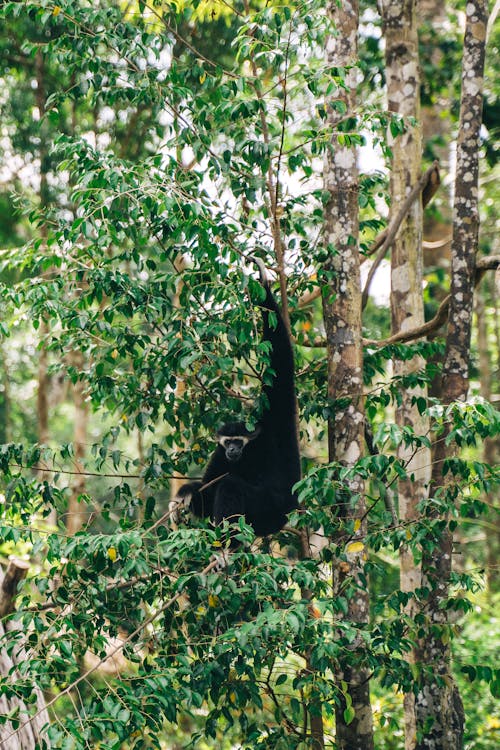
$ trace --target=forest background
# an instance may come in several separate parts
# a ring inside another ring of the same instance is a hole
[[[139,1],[2,2],[0,178],[0,559],[4,573],[0,601],[0,745],[7,750],[42,748],[346,748],[494,750],[499,744],[498,602],[499,319],[498,314],[499,95],[497,2],[375,2]],[[172,528],[167,505],[183,477],[201,475],[218,425],[228,418],[255,419],[261,382],[271,376],[255,303],[261,291],[249,256],[258,255],[269,269],[295,344],[303,478],[297,489],[302,508],[290,517],[291,529],[259,545],[243,521],[235,531],[243,545],[223,571],[215,572],[212,558],[227,546],[228,529],[199,522]]]

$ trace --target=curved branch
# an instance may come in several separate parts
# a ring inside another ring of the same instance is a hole
[[[432,319],[421,326],[407,331],[402,331],[382,341],[370,340],[363,340],[364,345],[377,346],[379,347],[395,343],[411,341],[425,336],[435,331],[445,323],[448,313],[451,296],[449,293],[441,303],[436,314]],[[496,255],[479,257],[476,262],[474,286],[477,286],[483,277],[486,271],[500,269],[500,256]]]
[[[419,191],[419,187],[422,194],[422,204],[425,209],[440,185],[440,175],[438,162],[434,161],[430,168],[425,172],[406,199],[401,210],[405,209],[402,219],[408,208],[406,204],[410,197],[412,203]],[[390,224],[377,236],[372,245],[365,255],[364,261],[372,256],[386,240],[390,228]]]
[[[376,248],[380,247],[376,257],[369,271],[362,297],[362,309],[366,306],[371,283],[378,267],[384,258],[387,251],[394,240],[401,225],[414,201],[422,194],[422,205],[426,206],[437,190],[440,183],[440,179],[438,162],[434,161],[432,165],[425,171],[409,193],[395,217],[391,220],[389,225],[375,242],[368,255],[372,254]],[[381,245],[380,242],[383,235],[385,235]]]

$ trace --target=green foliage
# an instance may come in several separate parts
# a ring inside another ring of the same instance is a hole
[[[387,153],[386,131],[401,135],[406,123],[378,109],[378,91],[365,87],[366,99],[355,115],[342,111],[346,70],[326,68],[322,55],[330,25],[321,2],[236,4],[212,21],[207,3],[131,3],[39,0],[3,3],[0,13],[17,60],[1,62],[7,94],[1,104],[12,149],[38,172],[39,184],[16,183],[17,199],[31,223],[17,217],[5,226],[0,261],[3,346],[11,358],[3,362],[2,381],[11,378],[13,398],[0,401],[7,423],[0,447],[2,555],[29,554],[34,569],[20,592],[15,616],[28,636],[29,654],[18,679],[2,676],[0,691],[34,701],[34,684],[51,694],[47,748],[160,748],[174,736],[194,747],[311,748],[304,716],[322,707],[327,737],[332,737],[335,707],[343,698],[347,723],[354,717],[347,686],[335,680],[340,659],[369,671],[377,681],[379,747],[400,747],[393,707],[401,710],[397,690],[414,689],[420,675],[405,660],[423,625],[404,610],[412,596],[398,589],[394,567],[399,549],[408,544],[417,560],[425,546],[438,546],[447,514],[454,529],[462,520],[477,523],[486,510],[483,494],[498,484],[498,471],[481,461],[476,449],[481,440],[498,433],[498,412],[481,400],[444,407],[414,397],[420,412],[433,415],[433,434],[422,436],[391,421],[403,390],[426,384],[439,372],[440,342],[370,348],[365,355],[366,412],[380,453],[363,457],[351,468],[324,461],[324,422],[349,401],[327,399],[325,356],[306,347],[310,332],[321,331],[320,307],[298,305],[301,296],[329,282],[320,269],[326,253],[320,234],[327,193],[318,187],[318,165],[330,141],[325,99],[345,118],[339,127],[343,144],[359,145],[369,136]],[[297,488],[302,506],[279,537],[285,556],[266,541],[257,547],[249,526],[214,527],[202,522],[173,531],[165,515],[172,477],[200,474],[213,445],[212,433],[228,416],[256,420],[261,383],[270,382],[269,346],[261,343],[256,302],[263,297],[250,257],[255,254],[275,269],[272,239],[277,216],[286,245],[292,326],[297,345],[298,397],[303,428],[310,433],[306,471]],[[43,348],[49,356],[49,378],[81,387],[92,414],[84,466],[88,482],[79,500],[89,511],[85,527],[69,538],[63,523],[80,465],[72,434],[72,404],[63,398],[53,419],[50,446],[37,444],[35,413],[36,356]],[[447,442],[466,449],[445,464],[447,486],[428,501],[442,515],[395,526],[387,503],[399,479],[413,479],[408,463],[395,455],[399,445],[415,452],[445,434]],[[347,575],[342,593],[333,598],[328,566],[348,563],[351,544],[361,544],[373,590],[370,624],[351,623],[345,616],[361,582]],[[363,252],[384,224],[377,211],[387,180],[375,171],[361,176],[360,203]],[[363,540],[345,488],[355,476],[366,480],[368,528]],[[305,527],[325,533],[330,541],[319,559],[297,559],[297,531]],[[359,66],[376,85],[382,75],[377,37],[367,36]],[[466,612],[476,579],[457,575],[450,608]],[[410,360],[422,356],[422,369],[404,377],[388,377],[388,360]],[[370,335],[389,329],[387,312],[368,310],[365,321]],[[491,668],[463,663],[466,678],[499,684]],[[223,572],[213,571],[213,555],[227,555],[230,533],[241,543]],[[121,657],[119,673],[108,678],[100,668],[112,649]],[[2,643],[10,651],[16,646],[11,634]]]
[[[466,730],[466,747],[476,747],[480,750],[493,750],[498,744],[500,732],[500,723],[498,719],[498,705],[500,677],[496,655],[498,651],[498,604],[497,597],[491,597],[489,601],[484,595],[475,596],[473,602],[475,613],[474,619],[467,620],[454,644],[455,670],[465,705],[469,706]]]

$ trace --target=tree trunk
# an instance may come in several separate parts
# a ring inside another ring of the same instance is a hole
[[[462,88],[455,187],[451,257],[451,292],[442,380],[443,402],[447,404],[466,398],[468,387],[468,370],[476,253],[478,246],[479,214],[478,209],[479,133],[481,125],[484,59],[487,15],[487,0],[473,0],[467,4],[462,77]],[[417,739],[417,750],[460,750],[463,746],[463,730],[464,716],[462,703],[451,673],[449,645],[441,630],[447,626],[446,602],[452,563],[452,536],[447,523],[438,536],[427,540],[423,550],[422,563],[423,582],[429,592],[425,605],[426,621],[432,625],[421,645],[421,658],[427,670],[423,672],[419,691],[416,697]],[[451,452],[442,435],[435,445],[432,478],[433,496],[447,490],[442,465]],[[433,518],[438,518],[433,508],[428,514]]]
[[[175,476],[170,481],[170,495],[171,499],[175,498],[181,486],[185,483],[186,479],[180,476]],[[186,388],[184,379],[178,377],[176,384],[176,403],[181,401],[184,397]],[[182,288],[182,280],[180,276],[177,285],[175,295],[173,301],[173,306],[178,309],[180,306],[180,296]],[[185,269],[186,263],[184,256],[179,255],[176,260],[175,265],[179,275]],[[181,450],[186,448],[186,442],[182,435],[182,425],[179,425],[177,432],[179,439],[176,448]],[[180,162],[180,153],[178,158]]]
[[[391,217],[397,211],[420,177],[421,167],[420,91],[418,41],[416,13],[417,0],[385,0],[380,3],[386,44],[385,50],[388,110],[404,117],[407,130],[394,140],[388,132],[388,142],[393,154],[390,175]],[[420,197],[412,205],[392,245],[391,262],[391,310],[392,335],[419,327],[424,323],[422,241],[423,208]],[[430,478],[430,452],[422,448],[417,451],[411,446],[400,445],[397,456],[407,464],[408,478],[398,481],[399,514],[402,525],[410,523],[418,518],[418,505],[426,495]],[[414,402],[415,397],[427,399],[426,388],[404,390],[401,395],[401,402],[396,409],[396,422],[400,427],[411,426],[416,435],[428,434],[428,419],[421,416]],[[402,592],[414,592],[420,585],[420,570],[409,547],[402,546],[400,552],[400,583]],[[405,750],[413,750],[416,742],[416,727],[413,691],[404,695]],[[399,377],[420,370],[424,363],[420,356],[408,361],[394,361],[394,374]],[[415,614],[415,601],[411,599],[405,611],[411,616]],[[418,124],[412,126],[410,118],[414,118]],[[411,662],[415,656],[413,652],[408,655]]]
[[[325,209],[325,241],[329,256],[324,265],[327,288],[323,297],[323,310],[327,343],[328,373],[328,395],[330,400],[348,398],[349,405],[328,418],[329,459],[351,467],[362,456],[364,433],[361,322],[361,290],[359,260],[358,175],[356,150],[339,142],[337,136],[332,137],[332,149],[327,149],[324,167],[324,186],[330,197]],[[350,658],[343,658],[339,665],[338,684],[344,681],[352,704],[352,712],[344,699],[336,707],[336,746],[341,750],[373,750],[373,725],[369,689],[369,676],[366,669],[358,667]],[[326,54],[328,67],[345,67],[347,89],[339,89],[335,95],[336,101],[343,100],[347,113],[354,112],[356,101],[357,73],[357,45],[359,9],[357,1],[339,5],[332,1],[328,6],[329,15],[334,21],[339,36],[331,36],[327,42]],[[367,623],[369,615],[369,600],[364,573],[364,551],[362,542],[346,546],[346,559],[337,565],[334,575],[334,597],[348,579],[354,591],[349,600],[348,618],[355,624]],[[345,488],[353,503],[348,516],[358,519],[356,538],[363,539],[366,531],[364,485],[362,479],[358,477],[351,480]],[[341,129],[343,116],[327,102],[329,123],[333,133]]]
[[[16,711],[20,726],[16,734],[10,721],[0,724],[0,749],[5,750],[34,750],[41,739],[44,726],[48,725],[49,719],[42,692],[35,684],[33,690],[35,699],[29,711],[25,702],[14,693],[4,690],[0,694],[0,714],[4,716]],[[20,623],[9,621],[0,622],[0,677],[3,687],[18,681],[25,683],[27,678],[23,668],[22,674],[17,665],[23,665],[29,657],[23,646],[23,638],[17,641],[18,645],[13,649],[2,645],[16,638]],[[12,560],[5,574],[0,567],[0,620],[12,612],[19,582],[26,576],[29,565],[21,560]],[[37,713],[34,718],[27,722],[29,715]]]
[[[449,173],[450,168],[451,119],[448,114],[452,105],[451,83],[448,89],[443,88],[433,103],[422,106],[421,121],[424,150],[431,152],[433,157],[439,161],[440,169],[445,174]],[[441,186],[439,208],[439,212],[427,212],[424,216],[424,235],[430,246],[424,249],[424,267],[436,266],[449,269],[452,215],[450,188],[448,182],[444,181]],[[435,40],[446,34],[449,23],[447,5],[441,0],[417,0],[417,23],[420,28],[420,42],[423,47],[423,52],[435,70],[443,63],[443,51]],[[425,68],[422,72],[422,84],[426,83]],[[443,289],[439,302],[441,302],[445,293]],[[432,246],[432,242],[439,242],[438,246]],[[432,75],[432,69],[427,74],[427,78]]]
[[[43,118],[45,114],[45,71],[43,55],[40,50],[35,55],[36,99],[40,120],[39,135],[40,139],[39,154],[40,167],[39,204],[41,212],[45,212],[49,204],[49,194],[48,175],[49,163],[48,150],[43,123]],[[49,327],[46,321],[42,320],[38,331],[39,339],[38,350],[39,354],[38,365],[37,414],[38,436],[38,444],[47,445],[49,441],[49,411],[48,407],[49,395],[48,358],[46,343],[49,333]],[[44,469],[45,463],[42,458],[39,463],[42,468],[39,472],[40,480],[46,480],[49,476]],[[40,234],[45,246],[47,238],[47,226],[43,222],[40,226]],[[49,523],[55,526],[57,522],[56,511],[52,508],[47,519]]]

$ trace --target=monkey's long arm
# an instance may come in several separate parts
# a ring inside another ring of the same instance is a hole
[[[278,448],[286,472],[296,477],[295,482],[300,478],[300,462],[297,435],[296,399],[294,371],[294,355],[289,333],[283,320],[280,309],[272,293],[265,268],[259,259],[254,259],[260,271],[261,282],[266,292],[265,300],[258,303],[262,309],[263,325],[263,339],[271,343],[270,365],[275,374],[272,383],[264,386],[263,391],[267,398],[269,406],[263,414],[262,424],[270,427],[279,444]],[[271,318],[276,318],[276,326]]]

